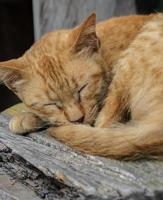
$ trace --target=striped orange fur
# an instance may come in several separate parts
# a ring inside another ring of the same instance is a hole
[[[101,22],[96,25],[96,15],[93,13],[78,26],[73,29],[65,30],[60,30],[48,33],[37,42],[20,58],[0,63],[0,78],[29,108],[30,112],[13,117],[10,123],[10,127],[13,132],[20,134],[31,131],[47,124],[55,126],[49,129],[51,135],[72,147],[86,153],[120,159],[135,159],[143,157],[154,158],[161,158],[163,153],[163,96],[163,56],[162,52],[163,44],[163,15],[159,14],[146,16],[131,16],[115,18]]]

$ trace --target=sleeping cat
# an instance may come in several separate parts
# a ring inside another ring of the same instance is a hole
[[[51,135],[78,150],[91,154],[120,159],[135,159],[143,157],[147,157],[160,158],[163,153],[163,55],[162,51],[163,47],[163,14],[144,16],[132,16],[116,18],[102,22],[96,25],[96,15],[93,13],[76,28],[68,30],[60,30],[46,34],[41,40],[37,42],[20,58],[0,63],[0,78],[26,105],[30,111],[26,113],[21,113],[11,119],[9,127],[14,133],[21,134],[32,131],[45,125],[55,125],[49,129]],[[131,115],[129,120],[126,122],[129,114]]]

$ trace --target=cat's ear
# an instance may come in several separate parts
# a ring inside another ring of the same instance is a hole
[[[72,49],[74,52],[87,51],[88,53],[92,53],[97,51],[99,49],[100,45],[100,41],[98,37],[97,38],[96,29],[96,15],[97,14],[93,13],[85,19],[79,26],[72,30],[72,31],[70,35],[70,40],[74,41],[72,48]]]
[[[19,89],[25,82],[25,74],[23,66],[21,61],[19,60],[21,59],[12,59],[12,60],[1,62],[0,63],[0,82],[2,82],[10,89],[16,93],[17,93]]]

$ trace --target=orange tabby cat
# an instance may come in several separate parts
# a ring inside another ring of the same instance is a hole
[[[20,134],[34,130],[47,124],[56,125],[58,126],[49,129],[51,134],[58,139],[83,152],[98,155],[115,158],[130,158],[134,159],[142,157],[160,157],[163,152],[163,58],[162,50],[163,48],[163,15],[137,16],[132,16],[116,18],[96,24],[96,15],[92,14],[83,22],[77,27],[71,30],[60,30],[46,34],[41,40],[36,43],[20,58],[0,63],[0,78],[10,89],[14,91],[30,110],[28,113],[21,113],[13,118],[10,122],[10,129],[14,132]],[[131,120],[125,122],[130,112],[131,114]],[[97,127],[92,127],[87,124],[94,125]]]

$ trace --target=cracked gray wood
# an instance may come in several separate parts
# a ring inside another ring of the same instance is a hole
[[[79,153],[74,151],[70,148],[52,138],[45,133],[47,132],[31,133],[28,137],[22,136],[18,136],[11,133],[8,129],[7,125],[9,119],[4,116],[5,115],[0,115],[1,126],[0,129],[0,141],[10,148],[11,148],[14,153],[22,157],[45,174],[50,177],[54,178],[60,181],[65,183],[67,185],[78,189],[85,194],[88,195],[92,194],[98,197],[105,198],[112,196],[114,197],[125,196],[137,192],[141,192],[150,196],[154,195],[155,190],[163,191],[163,162],[159,161],[148,161],[126,162],[122,162],[93,156],[83,155]]]
[[[30,200],[28,199],[35,200],[42,200],[38,197],[37,197],[35,193],[20,183],[16,182],[9,177],[8,175],[0,173],[0,199],[3,200],[21,200],[23,196],[23,200]]]

